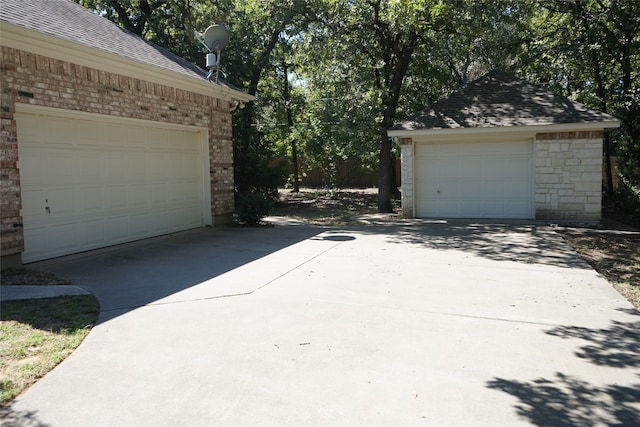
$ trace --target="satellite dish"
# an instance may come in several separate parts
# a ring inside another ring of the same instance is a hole
[[[207,77],[208,80],[212,80],[214,73],[213,69],[215,68],[215,80],[217,83],[220,64],[220,55],[222,50],[226,45],[229,39],[229,31],[224,24],[215,24],[208,27],[203,34],[195,32],[196,37],[198,40],[210,53],[206,55],[206,65],[210,71]]]
[[[229,39],[229,31],[224,24],[215,24],[208,27],[205,31],[203,35],[205,44],[209,49],[211,51],[222,50],[226,45]]]

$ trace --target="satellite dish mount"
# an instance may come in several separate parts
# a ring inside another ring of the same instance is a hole
[[[229,31],[224,24],[215,24],[208,27],[203,34],[195,32],[196,39],[210,52],[206,56],[206,66],[209,70],[207,77],[208,81],[213,81],[215,75],[215,81],[217,84],[220,67],[220,60],[221,52],[229,40]]]

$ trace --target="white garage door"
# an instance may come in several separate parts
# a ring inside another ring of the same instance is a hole
[[[206,221],[204,179],[206,175],[201,131],[168,126],[158,127],[153,123],[124,121],[114,122],[87,115],[75,118],[45,114],[28,114],[20,113],[16,115],[25,246],[23,261],[29,262],[202,226]]]
[[[435,143],[416,144],[415,150],[416,216],[426,218],[515,218],[528,219],[533,217],[533,189],[532,140],[523,141],[493,142]]]

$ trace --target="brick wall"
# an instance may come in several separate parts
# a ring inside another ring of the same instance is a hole
[[[22,228],[13,226],[22,222],[19,213],[21,205],[19,172],[17,168],[18,146],[14,116],[16,103],[21,103],[116,116],[209,128],[209,151],[211,174],[212,208],[213,220],[230,218],[234,210],[232,128],[228,101],[163,85],[73,64],[3,46],[1,51],[0,104],[0,189],[1,209],[0,218],[1,256],[19,254],[23,249]]]
[[[541,133],[536,135],[535,143],[536,181],[535,201],[536,219],[545,220],[556,220],[599,221],[601,217],[602,145],[603,131],[584,131],[582,132],[561,132]]]

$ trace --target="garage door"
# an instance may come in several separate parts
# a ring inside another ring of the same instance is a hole
[[[22,261],[29,262],[69,254],[201,226],[205,224],[205,167],[201,131],[174,127],[159,127],[153,123],[124,121],[120,122],[106,121],[94,115],[75,118],[43,114],[21,114],[16,114],[19,154],[25,248]]]
[[[417,144],[415,150],[416,216],[427,218],[517,218],[528,219],[533,217],[533,189],[532,140],[495,142],[435,143]]]

